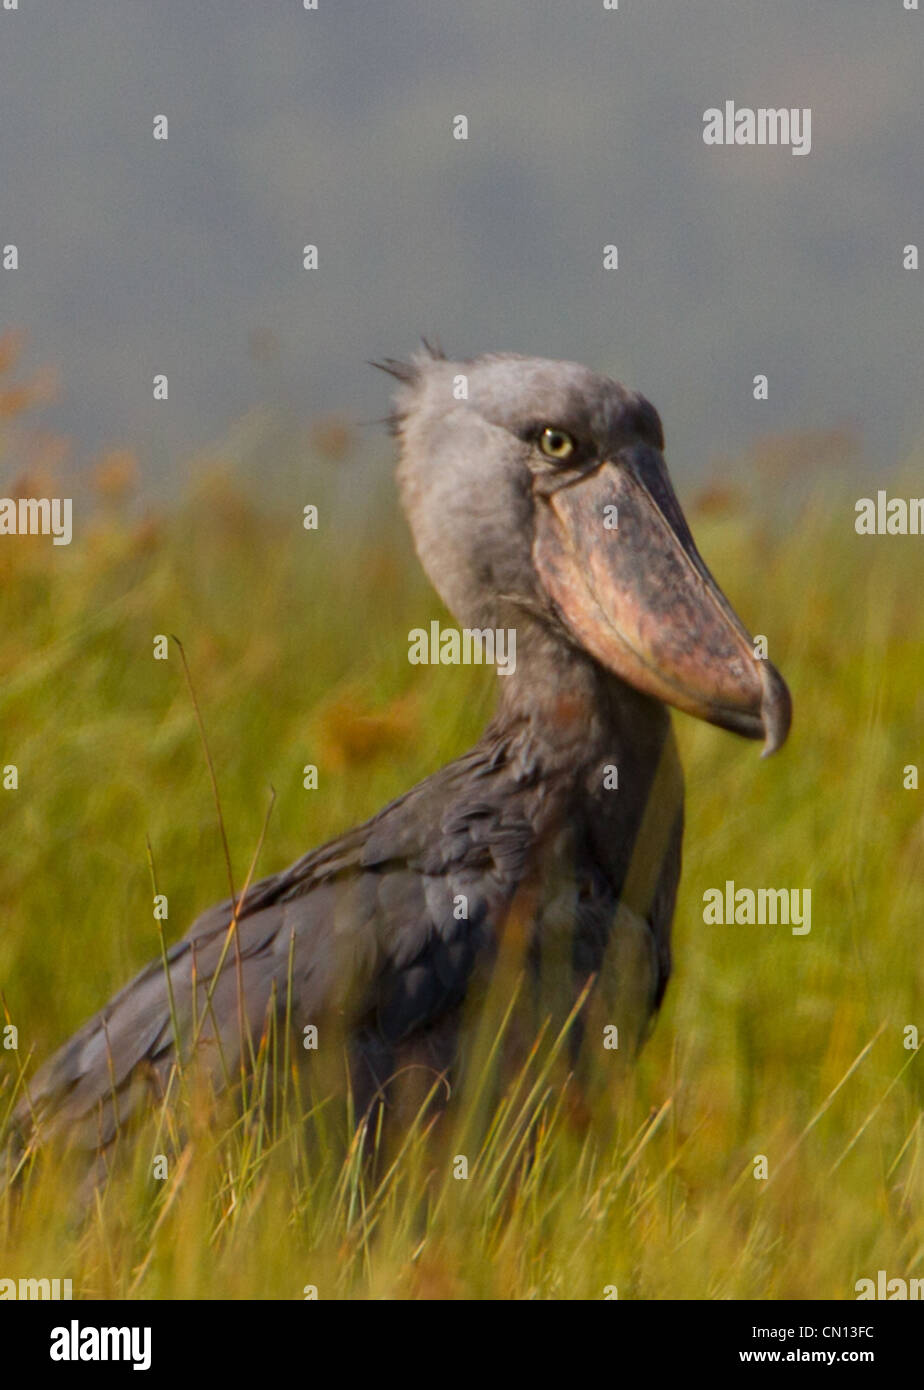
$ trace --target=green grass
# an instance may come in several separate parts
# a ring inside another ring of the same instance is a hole
[[[906,1026],[924,1027],[921,950],[924,826],[921,792],[902,789],[902,767],[923,761],[921,538],[856,538],[850,492],[824,489],[788,521],[768,522],[769,502],[689,510],[701,550],[750,630],[763,633],[795,696],[794,733],[782,754],[762,763],[756,746],[676,715],[687,780],[685,863],[674,928],[675,972],[657,1027],[637,1066],[608,1085],[589,1126],[573,1123],[558,1081],[538,1060],[481,1142],[414,1132],[379,1180],[338,1143],[336,1118],[250,1109],[241,1117],[180,1092],[174,1131],[141,1134],[130,1163],[77,1223],[65,1164],[37,1167],[18,1198],[0,1197],[0,1277],[71,1277],[78,1297],[298,1298],[309,1284],[323,1297],[599,1298],[614,1284],[621,1298],[852,1298],[859,1277],[924,1275],[923,1062],[903,1045]],[[150,837],[160,889],[169,895],[168,940],[227,890],[223,854],[202,747],[177,651],[153,661],[156,633],[183,639],[215,762],[236,881],[242,883],[276,791],[258,873],[271,872],[362,818],[474,742],[492,706],[492,681],[484,672],[408,666],[405,634],[437,610],[395,517],[301,531],[298,517],[265,516],[232,481],[214,474],[177,511],[140,522],[106,506],[67,550],[27,539],[0,551],[0,764],[18,765],[20,789],[0,792],[0,980],[20,1051],[0,1051],[0,1117],[24,1062],[29,1070],[159,951],[145,843]],[[703,925],[702,892],[730,878],[743,885],[812,888],[812,933],[796,938],[784,928]],[[469,1141],[469,1179],[454,1179],[450,1159]],[[168,1180],[150,1180],[151,1154],[170,1151]],[[320,791],[302,789],[302,767],[319,764]],[[754,1180],[753,1159],[766,1154],[770,1180]]]

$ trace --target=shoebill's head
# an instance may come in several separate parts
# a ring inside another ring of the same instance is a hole
[[[656,410],[641,396],[575,363],[496,353],[454,363],[427,348],[405,363],[379,363],[399,379],[394,426],[400,440],[399,487],[422,565],[442,598],[463,626],[497,628],[537,621],[626,683],[668,704],[744,736],[763,739],[765,755],[785,742],[792,713],[788,689],[773,665],[754,656],[754,644],[697,552],[664,464],[662,426]]]

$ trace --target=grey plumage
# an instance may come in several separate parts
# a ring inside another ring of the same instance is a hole
[[[682,782],[665,701],[777,747],[789,726],[788,693],[771,666],[753,661],[746,635],[697,554],[663,466],[661,423],[649,402],[581,366],[503,354],[452,363],[428,348],[407,364],[381,363],[399,380],[394,425],[402,446],[397,478],[420,558],[432,582],[463,626],[517,629],[517,671],[500,682],[499,710],[477,745],[358,827],[249,889],[238,913],[237,946],[226,948],[232,903],[206,911],[168,953],[170,985],[184,1051],[224,950],[225,962],[201,1028],[199,1052],[218,1079],[216,1028],[229,1074],[237,1073],[241,1042],[238,970],[249,1028],[258,1036],[269,1007],[289,1008],[296,1037],[306,1024],[335,1019],[348,1050],[351,1079],[360,1114],[411,1054],[439,1070],[453,1067],[465,1001],[476,975],[488,976],[515,902],[530,902],[529,959],[535,978],[555,969],[565,1013],[592,975],[613,1016],[640,1040],[660,1003],[670,972],[670,927],[680,869]],[[162,1093],[177,1056],[167,980],[160,959],[147,967],[38,1071],[14,1119],[20,1135],[66,1133],[90,1149],[108,1143],[151,1093]],[[565,431],[574,448],[564,462],[543,456],[542,430]],[[594,521],[608,497],[626,519],[614,533]],[[618,768],[618,791],[604,785],[606,767]],[[462,894],[468,916],[453,910]],[[291,955],[292,997],[286,1000]]]

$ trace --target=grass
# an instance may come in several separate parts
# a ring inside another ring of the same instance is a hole
[[[785,751],[762,763],[754,746],[677,715],[687,786],[685,864],[674,929],[675,973],[654,1034],[636,1066],[612,1080],[587,1126],[574,1125],[559,1080],[541,1054],[504,1098],[481,1139],[412,1128],[376,1178],[338,1139],[341,1121],[322,1107],[302,1123],[283,1068],[276,1107],[203,1105],[192,1084],[178,1086],[175,1113],[157,1117],[83,1221],[75,1221],[67,1166],[37,1166],[19,1198],[0,1197],[0,1277],[71,1277],[77,1297],[302,1298],[308,1285],[327,1298],[596,1298],[615,1285],[621,1298],[852,1298],[860,1277],[924,1276],[924,1067],[903,1030],[924,1027],[920,931],[924,869],[921,791],[903,789],[903,768],[922,757],[920,538],[856,538],[851,497],[831,476],[789,519],[775,517],[769,501],[710,495],[688,510],[702,551],[749,627],[770,634],[770,654],[793,688],[796,723]],[[264,513],[226,473],[211,473],[175,511],[141,517],[108,495],[66,550],[36,538],[0,548],[0,765],[17,764],[20,789],[0,792],[0,981],[20,1050],[0,1052],[0,1117],[23,1064],[32,1067],[159,951],[146,839],[169,904],[168,941],[228,890],[206,761],[178,654],[152,659],[157,633],[183,638],[215,763],[235,879],[243,881],[276,791],[258,872],[269,872],[358,821],[476,740],[492,704],[491,678],[479,670],[409,667],[405,634],[437,612],[399,519],[387,512],[305,533],[298,517]],[[743,885],[811,888],[813,930],[703,925],[702,892],[730,878]],[[269,1093],[276,1039],[268,1036],[252,1094]],[[469,1178],[453,1177],[457,1144],[468,1144]],[[151,1181],[153,1153],[169,1152],[168,1178]],[[304,764],[319,765],[319,791],[302,788]],[[323,466],[315,459],[311,496],[324,496]],[[766,1155],[769,1178],[754,1179],[755,1156]]]

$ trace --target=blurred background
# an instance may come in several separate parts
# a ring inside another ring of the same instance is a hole
[[[44,425],[66,437],[77,470],[102,449],[132,448],[147,492],[164,494],[186,477],[192,456],[217,442],[265,475],[266,458],[303,450],[295,425],[322,412],[362,420],[382,415],[388,390],[364,360],[407,353],[421,333],[437,337],[451,356],[500,349],[580,360],[638,387],[657,404],[667,427],[670,465],[681,480],[736,457],[757,435],[807,429],[852,431],[860,469],[871,475],[904,460],[921,433],[921,274],[902,269],[902,247],[922,240],[924,113],[919,93],[924,19],[895,0],[723,0],[560,3],[322,0],[316,12],[293,0],[145,4],[142,0],[91,0],[3,12],[0,33],[0,242],[20,246],[20,270],[0,275],[2,320],[28,329],[27,362],[54,370],[58,391],[41,412]],[[704,146],[702,113],[723,104],[812,107],[812,152]],[[769,401],[752,400],[752,375],[769,375]],[[169,375],[169,402],[153,400],[152,378]],[[302,270],[302,246],[319,246],[318,270]],[[603,270],[602,248],[619,246],[619,270]],[[469,140],[451,138],[455,115],[468,116]],[[168,116],[169,140],[152,139],[154,116]],[[382,442],[366,430],[358,442],[379,453]]]

